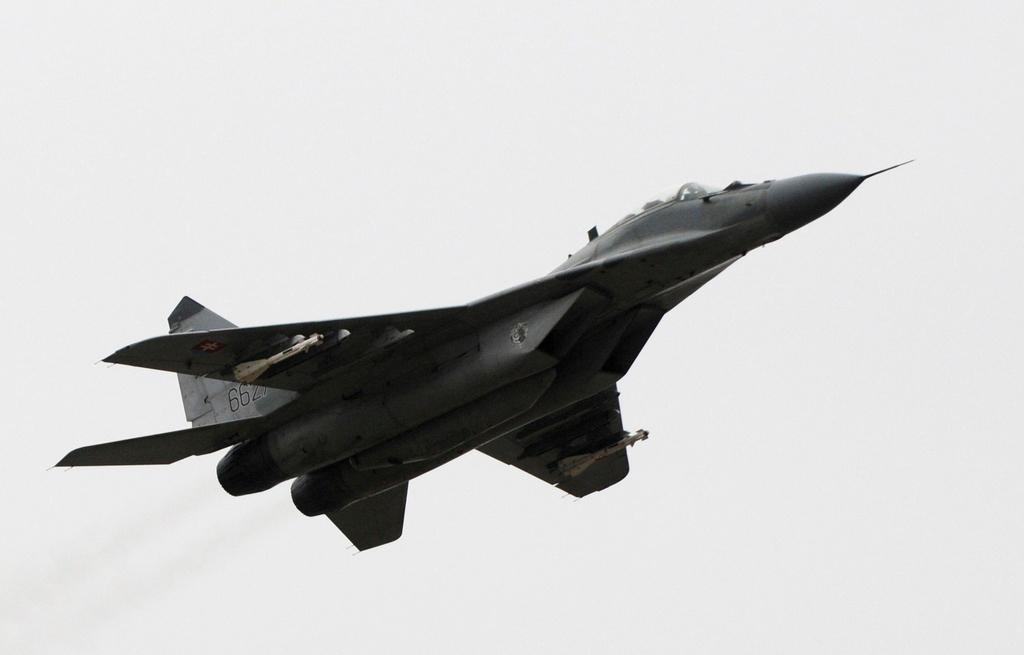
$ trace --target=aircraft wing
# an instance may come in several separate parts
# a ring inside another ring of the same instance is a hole
[[[639,436],[631,436],[623,430],[616,387],[612,386],[603,392],[539,419],[481,446],[478,450],[505,463],[516,467],[579,498],[606,488],[622,480],[628,473],[629,467],[625,447],[634,441],[646,437],[646,432]]]
[[[498,317],[505,316],[539,302],[549,301],[587,286],[600,291],[603,273],[636,254],[622,256],[565,269],[462,306],[365,317],[253,327],[227,327],[211,330],[178,332],[145,340],[118,350],[103,361],[235,382],[240,380],[233,367],[278,355],[301,337],[322,336],[323,341],[283,361],[275,363],[255,380],[257,385],[304,392],[338,369],[359,362],[372,369],[374,354],[397,346],[403,349],[414,343],[423,348],[464,334]],[[651,301],[664,309],[672,307],[734,262],[738,257],[661,293]],[[648,260],[677,255],[662,248],[652,248]]]
[[[408,488],[408,481],[398,486],[373,496],[361,500],[342,509],[327,513],[327,517],[340,529],[359,550],[364,550],[392,542],[400,538],[403,532],[404,518]]]
[[[210,453],[251,438],[266,429],[266,420],[260,417],[214,424],[171,432],[81,447],[70,452],[55,465],[61,467],[127,465],[149,465],[170,464],[190,456]]]
[[[555,299],[581,287],[581,280],[549,276],[463,306],[364,317],[252,327],[235,327],[226,322],[219,329],[179,331],[145,340],[120,349],[103,360],[109,363],[122,364],[232,382],[250,382],[262,386],[304,392],[344,367],[357,377],[370,371],[398,349],[407,354],[410,347],[422,349],[462,336],[489,322],[539,302]],[[249,381],[241,379],[235,367],[270,359],[270,367]],[[309,340],[316,335],[323,338],[278,362],[273,359],[304,340]]]
[[[323,340],[272,365],[254,381],[257,385],[298,391],[305,390],[336,369],[392,347],[412,336],[432,335],[436,338],[472,329],[464,323],[465,308],[457,307],[356,318],[262,326],[182,332],[151,338],[123,348],[103,360],[109,362],[235,382],[239,380],[234,368],[240,364],[266,360],[280,354],[301,339],[321,334]]]

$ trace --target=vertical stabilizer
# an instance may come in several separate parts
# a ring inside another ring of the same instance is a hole
[[[233,383],[209,378],[177,374],[186,417],[194,427],[267,415],[272,411],[297,397],[296,393],[284,390],[268,388],[256,385]],[[169,332],[174,333],[212,330],[237,327],[234,324],[185,295],[168,316]]]
[[[184,296],[168,317],[169,332],[173,333],[238,327],[237,326],[189,297]]]

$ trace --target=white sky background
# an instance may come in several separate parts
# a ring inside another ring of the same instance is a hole
[[[1021,213],[1024,9],[1016,2],[883,3],[511,3],[504,6],[300,2],[162,3],[5,3],[0,19],[0,261],[4,306],[0,486],[5,518],[0,547],[0,649],[4,652],[399,652],[1020,653],[1024,645],[1024,451],[1020,398],[1023,217]],[[543,274],[584,243],[587,227],[606,228],[657,190],[692,179],[721,184],[824,171],[866,172],[913,157],[917,163],[869,181],[829,216],[742,261],[668,316],[621,387],[626,427],[651,429],[652,438],[630,451],[632,472],[625,482],[579,502],[483,455],[471,454],[412,483],[404,538],[359,556],[327,520],[302,517],[291,505],[287,485],[237,500],[219,489],[213,455],[162,468],[45,470],[74,446],[185,427],[175,378],[158,372],[92,364],[119,347],[166,331],[165,316],[185,292],[243,326],[456,305]]]

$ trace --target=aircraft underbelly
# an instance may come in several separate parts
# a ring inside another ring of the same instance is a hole
[[[581,333],[574,327],[581,312],[595,306],[595,297],[584,288],[560,298],[530,307],[498,319],[476,331],[472,348],[444,349],[455,356],[437,364],[431,372],[412,380],[395,380],[384,393],[344,400],[285,423],[257,440],[243,444],[227,455],[221,482],[231,480],[229,493],[245,494],[263,490],[281,482],[385,444],[421,427],[422,445],[410,437],[403,441],[404,445],[382,449],[372,462],[425,458],[449,447],[451,437],[473,434],[530,408],[547,383],[516,384],[556,367],[560,355]],[[441,420],[454,432],[441,443],[434,437],[439,431],[428,424]]]

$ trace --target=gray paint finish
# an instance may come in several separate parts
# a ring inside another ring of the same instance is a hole
[[[587,244],[546,276],[464,306],[399,314],[241,329],[185,296],[168,318],[172,333],[122,348],[105,361],[178,373],[187,418],[197,426],[189,430],[80,448],[60,460],[60,466],[80,466],[166,463],[236,444],[217,466],[218,479],[233,496],[259,492],[291,479],[294,504],[306,515],[326,514],[361,550],[387,543],[401,536],[408,481],[475,448],[580,498],[623,480],[629,470],[625,447],[634,441],[623,427],[616,384],[628,371],[665,314],[752,249],[769,243],[829,212],[871,175],[815,174],[750,185],[735,183],[720,192],[690,183],[598,235],[591,231]],[[313,335],[323,336],[322,343],[274,365],[252,384],[239,384],[233,368],[243,362],[270,357]]]

